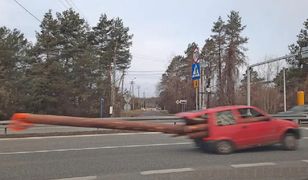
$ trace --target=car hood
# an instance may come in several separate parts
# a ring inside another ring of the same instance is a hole
[[[290,120],[280,119],[275,118],[275,121],[278,122],[280,122],[278,123],[284,125],[282,126],[287,126],[293,128],[299,128],[298,124]]]

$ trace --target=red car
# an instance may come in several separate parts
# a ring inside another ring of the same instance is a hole
[[[266,113],[255,107],[249,106],[222,106],[224,107],[219,107],[207,109],[195,112],[190,112],[180,113],[176,115],[185,119],[187,125],[207,123],[207,136],[200,138],[194,139],[197,146],[207,151],[214,151],[220,154],[227,154],[231,153],[235,150],[243,149],[252,147],[270,145],[280,143],[285,150],[296,150],[298,146],[298,140],[300,137],[300,133],[298,125],[291,121],[279,119],[272,117]]]

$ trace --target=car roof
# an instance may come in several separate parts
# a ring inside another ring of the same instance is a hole
[[[241,105],[233,105],[231,106],[221,106],[205,109],[204,109],[197,111],[185,112],[176,114],[176,116],[181,117],[187,117],[196,116],[204,114],[215,113],[217,112],[231,110],[245,108],[254,108],[253,106]]]
[[[242,105],[234,105],[230,106],[220,106],[212,108],[210,108],[203,110],[203,111],[207,113],[211,113],[221,111],[231,110],[245,108],[253,108],[252,106]]]

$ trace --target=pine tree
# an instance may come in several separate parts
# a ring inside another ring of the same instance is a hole
[[[235,103],[235,87],[238,78],[239,72],[238,68],[243,65],[245,64],[245,53],[246,49],[243,45],[247,43],[248,39],[247,37],[243,37],[241,34],[246,27],[242,25],[241,18],[239,14],[239,12],[233,11],[232,10],[229,16],[228,14],[228,20],[226,26],[226,35],[225,33],[226,39],[226,47],[225,51],[224,58],[225,65],[223,70],[224,72],[224,77],[226,84],[226,94],[227,104],[231,105]]]
[[[103,94],[104,94],[107,104],[106,108],[110,105],[114,107],[115,114],[118,114],[121,108],[121,104],[114,104],[119,98],[118,93],[118,89],[119,89],[116,85],[115,80],[112,73],[114,67],[119,72],[124,72],[127,68],[128,70],[131,60],[130,48],[132,44],[131,40],[133,35],[129,34],[129,28],[124,26],[123,22],[120,18],[108,19],[106,15],[102,14],[98,23],[97,26],[93,27],[93,31],[91,36],[91,40],[94,46],[97,53],[97,57],[100,63],[100,71],[103,75],[105,84],[108,88],[104,90]],[[110,93],[114,90],[114,94]]]
[[[22,105],[23,101],[22,99],[24,96],[24,80],[25,72],[28,68],[28,52],[31,47],[30,43],[27,40],[21,32],[16,29],[12,30],[5,27],[0,27],[0,84],[1,82],[0,91],[0,119],[6,119],[10,117],[13,112],[20,111],[24,110]]]
[[[218,98],[217,100],[219,104],[224,104],[225,98],[225,82],[222,75],[224,66],[225,68],[225,63],[223,60],[223,56],[225,51],[226,39],[226,27],[225,23],[220,16],[217,21],[214,24],[212,29],[213,35],[211,35],[211,38],[213,42],[212,44],[214,49],[213,48],[214,53],[212,57],[211,57],[217,68],[214,70],[218,73],[217,80],[217,94]]]

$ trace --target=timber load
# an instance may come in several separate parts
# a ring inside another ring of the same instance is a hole
[[[172,134],[176,136],[187,136],[192,139],[201,138],[206,137],[208,133],[207,128],[208,127],[206,123],[190,124],[189,123],[177,125],[172,124],[156,123],[141,121],[127,121],[123,120],[111,119],[106,120],[99,118],[93,118],[75,117],[65,116],[47,115],[43,115],[24,113],[15,113],[11,119],[10,123],[9,128],[14,131],[19,131],[24,130],[30,127],[34,124],[56,125],[61,126],[83,127],[96,128],[112,129],[123,130],[140,131],[145,132],[159,132],[168,134]]]

